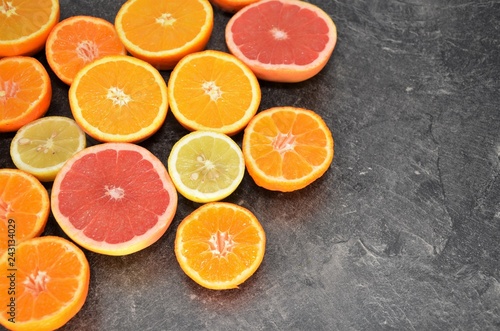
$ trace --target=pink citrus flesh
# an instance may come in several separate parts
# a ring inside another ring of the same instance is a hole
[[[86,148],[67,161],[54,180],[51,196],[51,204],[53,215],[64,232],[79,245],[91,251],[108,255],[127,255],[146,248],[158,240],[167,230],[175,214],[177,207],[177,192],[163,163],[154,155],[146,149],[138,145],[130,143],[105,143]]]
[[[337,32],[335,24],[328,14],[315,5],[307,2],[294,0],[262,0],[244,7],[238,11],[229,21],[226,27],[225,37],[229,51],[251,68],[259,79],[278,82],[298,82],[306,80],[314,76],[322,70],[330,59],[337,41]]]

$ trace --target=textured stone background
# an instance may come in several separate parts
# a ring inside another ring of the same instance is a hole
[[[311,2],[324,9],[337,23],[339,39],[334,55],[324,70],[314,78],[300,84],[280,84],[261,82],[263,95],[260,109],[288,105],[313,109],[325,119],[335,138],[335,159],[329,171],[318,181],[301,191],[287,194],[266,191],[256,186],[248,175],[235,193],[227,200],[248,207],[261,221],[268,235],[267,254],[258,272],[237,290],[218,292],[203,289],[186,277],[177,265],[173,251],[176,225],[198,206],[180,197],[178,213],[166,235],[148,249],[126,257],[110,257],[86,252],[91,265],[91,286],[87,302],[79,314],[65,326],[64,330],[490,330],[500,329],[500,92],[500,1],[430,0],[315,0]],[[123,1],[61,0],[61,19],[78,14],[100,16],[112,22]],[[172,144],[186,132],[169,113],[163,129],[142,144],[165,162]],[[71,115],[67,99],[67,87],[53,76],[54,96],[48,115]],[[230,15],[215,9],[215,27],[208,48],[226,51],[223,32]],[[13,167],[8,150],[13,134],[0,134],[0,167]],[[45,234],[64,235],[51,217]],[[36,56],[46,65],[43,53]],[[241,144],[241,134],[234,139]]]

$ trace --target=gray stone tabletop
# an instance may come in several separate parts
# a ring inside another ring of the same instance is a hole
[[[335,141],[335,158],[330,168],[322,178],[303,190],[291,193],[277,193],[258,188],[247,174],[238,190],[226,200],[249,208],[260,220],[267,234],[267,251],[262,265],[254,275],[237,290],[213,291],[202,288],[189,279],[178,266],[173,250],[176,227],[198,205],[180,197],[178,211],[170,228],[160,240],[145,250],[125,257],[111,257],[85,251],[91,267],[91,285],[85,306],[62,330],[496,330],[500,327],[500,1],[438,0],[310,0],[333,17],[338,29],[337,47],[325,69],[311,79],[297,84],[280,84],[261,81],[262,95],[261,110],[276,106],[294,106],[312,109],[322,116],[332,131]],[[61,19],[80,14],[98,16],[112,22],[123,1],[91,0],[61,0]],[[186,133],[170,112],[161,130],[142,143],[165,163],[173,143]],[[68,88],[49,70],[53,80],[54,96],[47,115],[71,115],[67,96]],[[207,48],[225,51],[224,28],[231,15],[215,9],[214,31]],[[13,167],[8,150],[13,134],[1,133],[0,138],[0,168]],[[65,236],[51,216],[44,234]],[[48,68],[43,52],[35,56]],[[233,138],[241,145],[241,133]],[[167,80],[170,71],[161,71]]]

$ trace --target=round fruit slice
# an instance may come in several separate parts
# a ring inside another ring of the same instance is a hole
[[[210,2],[224,11],[231,13],[237,12],[239,10],[248,5],[256,2],[260,0],[210,0]]]
[[[233,193],[241,182],[245,171],[245,164],[241,149],[231,138],[224,134],[210,131],[195,131],[186,135],[174,144],[168,158],[168,170],[179,193],[188,199],[201,203],[221,200]]]
[[[327,63],[335,47],[337,39],[337,31],[334,22],[325,12],[316,6],[305,1],[287,0],[263,0],[247,6],[236,13],[229,21],[226,27],[226,41],[229,51],[249,66],[260,79],[279,82],[299,82],[310,78],[317,74]]]
[[[232,55],[218,51],[209,50],[190,54],[183,58],[177,65],[171,73],[167,88],[172,112],[181,125],[190,130],[210,130],[232,135],[242,130],[257,111],[261,98],[260,86],[253,72],[243,63]]]
[[[0,324],[11,330],[35,330],[39,331],[59,329],[78,313],[84,304],[88,293],[90,276],[89,264],[82,250],[68,240],[53,235],[30,239],[20,244],[12,251],[15,259],[8,253],[4,253],[0,258],[0,291],[5,294],[0,296]],[[13,287],[16,293],[11,293]]]
[[[248,172],[256,184],[267,189],[286,192],[300,189],[305,187],[323,175],[328,169],[333,159],[334,153],[334,142],[329,128],[320,116],[313,111],[294,107],[276,107],[260,112],[251,120],[244,132],[242,148]]]
[[[0,132],[12,132],[17,130],[22,126],[44,115],[48,109],[51,101],[52,93],[52,85],[48,73],[40,62],[34,58],[25,56],[17,56],[0,59]]]
[[[58,23],[52,30],[47,39],[45,50],[48,63],[56,75],[66,84],[71,85],[77,72],[87,64],[99,58],[109,55],[126,55],[126,51],[117,34],[113,24],[101,18],[89,16],[75,16],[66,19]]]
[[[202,206],[186,217],[178,226],[175,242],[175,251],[176,257],[182,269],[190,278],[203,287],[219,290],[236,288],[254,274],[260,265],[265,254],[266,237],[263,228],[253,213],[243,207],[231,203],[219,202],[212,202]]]
[[[16,167],[34,175],[41,181],[53,181],[56,175],[68,159],[86,146],[86,138],[84,133],[74,120],[66,117],[58,116],[46,116],[27,124],[19,129],[13,139],[10,148],[10,155]]]
[[[8,247],[12,247],[26,240],[40,235],[44,230],[50,211],[49,195],[46,189],[34,176],[17,169],[0,169],[0,234],[3,238],[0,242],[0,255],[7,250]]]
[[[39,51],[43,48],[50,31],[59,20],[60,11],[59,0],[39,0],[35,1],[17,0],[3,0],[0,4],[0,58],[3,57],[25,55],[32,55]]]
[[[172,69],[181,58],[190,53],[204,49],[210,37],[213,27],[213,12],[212,7],[208,0],[171,0],[167,1],[147,0],[129,0],[120,8],[115,19],[115,26],[119,36],[128,51],[134,56],[150,63],[159,69]]]
[[[56,177],[52,187],[51,200],[52,211],[56,220],[65,233],[78,244],[94,252],[110,255],[124,255],[136,252],[149,246],[158,240],[167,230],[175,214],[177,206],[177,194],[165,167],[153,154],[143,147],[129,143],[105,143],[86,148],[68,160]]]
[[[154,134],[162,125],[166,117],[168,109],[167,88],[165,81],[159,72],[148,63],[130,56],[116,55],[110,55],[92,62],[79,71],[69,89],[69,95],[70,107],[75,120],[85,132],[95,139],[104,142],[139,142]]]

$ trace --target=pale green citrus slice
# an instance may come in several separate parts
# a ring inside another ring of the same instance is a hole
[[[46,116],[25,125],[18,130],[11,143],[10,152],[13,161],[17,168],[32,174],[42,181],[53,181],[56,175],[68,159],[86,146],[86,137],[83,131],[73,119],[61,116]]]
[[[241,182],[245,171],[245,164],[241,149],[230,137],[222,133],[210,131],[194,131],[184,136],[173,146],[168,159],[168,169],[173,182],[179,193],[190,200],[202,203],[221,200],[233,193]]]

